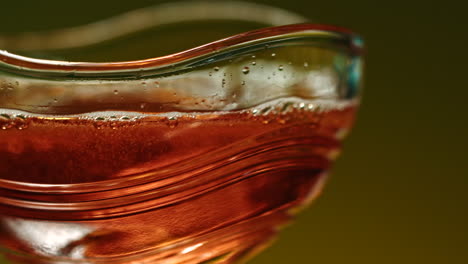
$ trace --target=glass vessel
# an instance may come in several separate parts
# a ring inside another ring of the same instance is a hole
[[[87,25],[55,31],[4,36],[0,39],[0,61],[0,251],[6,263],[239,263],[260,251],[290,219],[292,215],[312,201],[321,191],[327,172],[340,149],[340,142],[351,127],[357,107],[360,82],[362,40],[348,30],[330,26],[304,23],[301,17],[276,8],[241,2],[191,2],[167,4],[135,11]]]

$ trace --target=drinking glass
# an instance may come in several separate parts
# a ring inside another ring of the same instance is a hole
[[[331,26],[305,23],[302,17],[273,7],[241,2],[191,2],[166,4],[138,10],[90,24],[54,31],[0,36],[0,53],[0,251],[6,263],[70,263],[238,263],[246,260],[266,246],[293,215],[316,198],[322,189],[328,171],[340,148],[340,142],[352,126],[358,104],[361,69],[362,40],[348,30]]]

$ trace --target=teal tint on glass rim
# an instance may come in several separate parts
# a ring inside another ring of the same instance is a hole
[[[186,1],[148,7],[85,25],[45,32],[33,32],[0,36],[0,253],[8,264],[31,263],[238,263],[260,251],[298,210],[306,206],[321,192],[328,171],[340,150],[340,143],[351,127],[359,101],[361,81],[363,43],[361,38],[348,30],[333,26],[308,23],[303,17],[277,8],[245,2]]]

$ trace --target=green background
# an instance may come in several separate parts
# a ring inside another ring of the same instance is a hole
[[[304,15],[318,22],[348,27],[361,34],[367,42],[365,89],[362,106],[355,129],[345,143],[344,152],[334,168],[331,179],[321,198],[310,208],[298,217],[296,223],[283,232],[279,241],[251,262],[255,264],[294,263],[346,264],[403,263],[468,263],[468,184],[467,153],[468,119],[467,115],[468,77],[468,51],[467,8],[450,1],[373,1],[359,0],[349,1],[274,0],[270,1],[254,1],[283,7]],[[123,1],[1,1],[0,33],[27,31],[77,25],[162,1],[139,0]]]

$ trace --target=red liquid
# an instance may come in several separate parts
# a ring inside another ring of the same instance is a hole
[[[143,263],[156,263],[163,260],[170,260],[174,263],[197,263],[220,257],[227,263],[244,255],[273,236],[276,227],[288,221],[289,210],[305,203],[317,194],[325,175],[340,146],[337,135],[350,128],[355,112],[354,107],[322,111],[309,110],[294,108],[278,113],[254,114],[250,111],[228,112],[193,116],[183,115],[176,118],[149,116],[133,121],[69,119],[65,120],[30,118],[4,119],[1,124],[5,129],[0,131],[0,178],[11,181],[44,184],[48,185],[23,185],[4,181],[0,183],[0,247],[34,256],[45,256],[41,261],[10,255],[13,263],[53,263],[53,258],[92,259],[89,263],[128,263],[137,259]]]

